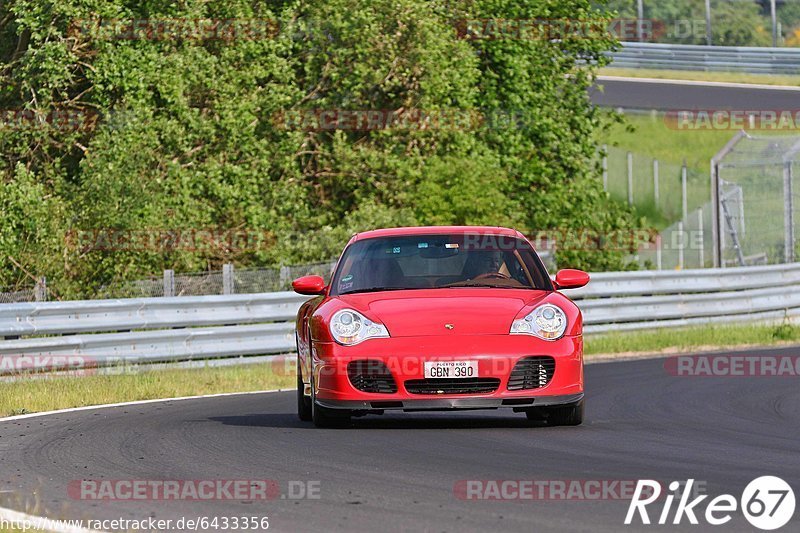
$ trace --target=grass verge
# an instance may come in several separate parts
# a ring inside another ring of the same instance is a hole
[[[709,72],[651,69],[633,69],[609,67],[601,68],[598,74],[606,76],[665,79],[676,79],[683,80],[740,83],[791,86],[800,86],[800,76],[738,73],[734,72]]]
[[[764,346],[778,346],[800,342],[800,327],[786,323],[778,325],[742,325],[708,326],[634,332],[621,332],[599,335],[587,335],[584,341],[584,349],[588,360],[599,355],[633,356],[641,354],[681,353]]]
[[[142,367],[134,367],[122,374],[23,378],[12,382],[0,383],[0,417],[75,407],[162,398],[233,392],[243,392],[296,387],[295,374],[284,371],[284,364],[247,364],[229,366],[186,369],[148,370],[136,370]]]

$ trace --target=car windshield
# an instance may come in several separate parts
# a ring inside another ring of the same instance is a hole
[[[346,249],[340,261],[332,283],[332,293],[340,295],[353,293],[416,289],[470,287],[553,290],[552,284],[542,263],[528,242],[514,237],[491,235],[438,235],[397,236],[372,238],[357,241]]]

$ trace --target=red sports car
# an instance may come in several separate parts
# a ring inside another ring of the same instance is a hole
[[[589,275],[579,270],[561,269],[553,282],[529,241],[517,230],[494,227],[414,227],[376,230],[353,235],[338,261],[328,287],[320,276],[305,276],[292,282],[296,293],[316,296],[303,304],[298,313],[296,329],[298,360],[297,404],[300,420],[312,420],[318,427],[346,424],[353,417],[393,410],[414,411],[509,408],[553,425],[577,425],[582,422],[584,407],[582,340],[582,316],[577,306],[557,290],[581,287],[589,281]]]

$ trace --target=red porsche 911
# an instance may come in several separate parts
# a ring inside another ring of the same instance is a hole
[[[321,427],[343,425],[354,416],[381,414],[388,410],[416,411],[509,408],[550,425],[581,425],[584,411],[582,316],[577,306],[558,290],[581,287],[590,280],[587,273],[574,269],[559,270],[553,282],[529,241],[517,230],[494,227],[413,227],[376,230],[353,235],[338,261],[328,287],[320,276],[305,276],[292,282],[296,293],[316,296],[300,306],[296,328],[298,360],[297,404],[299,417]]]

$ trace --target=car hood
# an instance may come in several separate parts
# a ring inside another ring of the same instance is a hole
[[[524,307],[535,303],[548,295],[547,291],[531,290],[476,288],[450,288],[445,289],[394,291],[356,294],[339,296],[340,300],[347,306],[364,313],[384,324],[392,337],[422,336],[455,334],[462,335],[508,335],[513,320]]]

